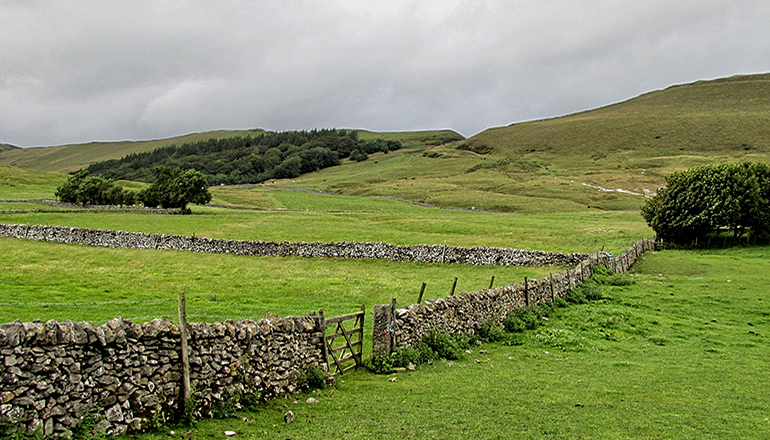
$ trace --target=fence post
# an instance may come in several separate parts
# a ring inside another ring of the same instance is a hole
[[[524,288],[525,302],[526,306],[529,306],[530,304],[530,297],[528,287],[528,280],[526,276],[524,279]]]
[[[496,276],[492,276],[490,282],[489,288],[487,289],[492,289],[494,283],[495,277]]]
[[[321,335],[322,349],[322,354],[323,360],[326,366],[327,372],[331,372],[331,368],[329,364],[329,355],[327,346],[326,333],[326,323],[323,309],[319,309],[318,314],[319,315],[318,322],[319,327]]]
[[[188,333],[187,331],[186,308],[186,301],[185,294],[182,290],[179,294],[178,305],[179,320],[181,340],[182,375],[183,381],[182,388],[183,394],[183,398],[180,403],[183,410],[191,396],[190,373],[189,358],[187,340]]]
[[[455,277],[454,278],[450,294],[450,296],[453,296],[455,292],[456,286],[458,279],[459,278]]]
[[[393,353],[396,347],[396,316],[395,311],[397,306],[397,302],[394,297],[391,302],[391,328],[390,349],[389,353]]]
[[[424,292],[426,288],[426,283],[423,282],[421,286],[421,288],[418,299],[417,304],[420,304],[422,301]]]
[[[549,275],[550,288],[551,292],[551,301],[554,302],[556,298],[555,293],[553,278],[553,274],[551,272]]]

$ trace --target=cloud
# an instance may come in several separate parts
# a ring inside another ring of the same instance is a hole
[[[385,130],[452,128],[469,135],[495,125],[574,112],[624,99],[673,84],[734,74],[768,71],[770,40],[765,24],[770,16],[770,7],[759,1],[730,2],[585,0],[536,2],[407,0],[376,2],[364,0],[308,1],[137,1],[120,4],[92,0],[0,1],[0,127],[0,142],[28,146],[115,139],[146,139],[220,128],[307,129],[317,127],[352,127]]]

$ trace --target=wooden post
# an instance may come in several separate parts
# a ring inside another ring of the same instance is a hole
[[[357,367],[363,367],[362,357],[364,341],[364,324],[366,313],[366,309],[365,304],[361,304],[361,310],[362,314],[360,319],[359,336],[360,348],[359,346],[358,356],[354,358],[356,362]],[[352,352],[355,354],[355,351]]]
[[[391,341],[390,353],[392,354],[396,347],[396,316],[395,311],[397,306],[397,302],[395,298],[393,298],[391,304],[391,315],[392,319],[391,326],[391,336],[390,343]]]
[[[528,280],[526,276],[524,279],[524,288],[525,302],[526,306],[529,306],[530,304],[530,297],[528,287]]]
[[[455,292],[456,286],[458,279],[459,278],[455,277],[454,278],[450,294],[450,296],[453,296]]]
[[[318,324],[321,336],[322,346],[322,353],[323,361],[326,365],[328,372],[331,372],[331,367],[329,363],[329,355],[327,346],[326,335],[326,323],[323,309],[319,309],[318,313],[319,317],[318,320]]]
[[[492,276],[490,282],[488,289],[492,289],[493,287],[494,282],[495,278],[495,276]]]
[[[551,272],[549,275],[550,286],[551,294],[551,301],[554,302],[556,298],[555,293],[553,278],[553,274]]]
[[[189,359],[187,340],[188,336],[186,314],[186,303],[185,294],[183,291],[179,293],[178,306],[179,319],[181,343],[182,377],[183,381],[182,386],[182,394],[183,398],[181,403],[183,410],[191,396],[190,372]]]
[[[441,263],[443,264],[445,262],[446,244],[446,240],[445,240],[442,252]]]
[[[423,282],[421,286],[421,288],[418,299],[417,304],[420,304],[422,301],[424,292],[426,288],[426,283]]]

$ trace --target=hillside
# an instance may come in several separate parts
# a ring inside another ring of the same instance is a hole
[[[431,149],[413,150],[397,157],[381,158],[378,167],[371,163],[348,169],[330,170],[303,179],[303,185],[317,189],[360,195],[387,195],[439,205],[521,212],[578,211],[595,208],[611,210],[638,208],[642,202],[641,194],[650,194],[665,182],[663,176],[675,170],[707,163],[743,160],[770,161],[770,74],[739,76],[670,87],[605,107],[557,118],[515,124],[487,130],[463,142]]]
[[[165,139],[140,141],[95,142],[48,147],[28,148],[16,148],[5,150],[0,146],[0,164],[12,165],[21,168],[44,171],[68,172],[78,170],[92,163],[121,158],[129,154],[144,152],[171,145],[211,139],[218,139],[241,136],[263,132],[258,130],[223,130],[189,134]]]

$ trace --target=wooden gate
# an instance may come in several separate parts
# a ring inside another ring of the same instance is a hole
[[[325,319],[324,354],[325,361],[329,368],[329,372],[333,375],[340,375],[353,369],[362,366],[363,333],[365,312],[365,307],[362,303],[360,312]],[[345,328],[346,323],[350,324],[352,320],[352,326]]]

